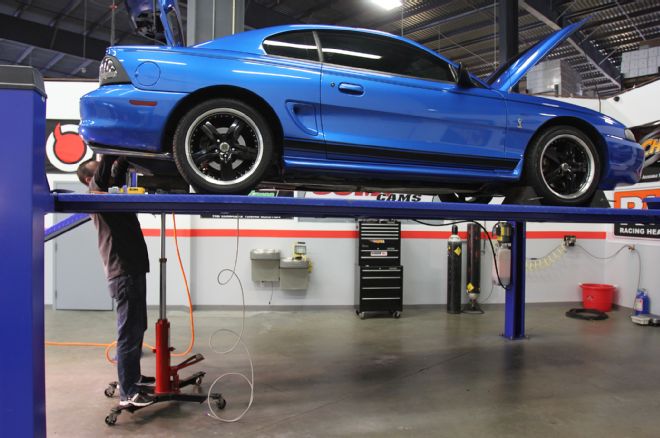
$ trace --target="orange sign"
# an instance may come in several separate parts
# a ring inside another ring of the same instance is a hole
[[[652,188],[648,189],[635,190],[623,191],[618,191],[614,193],[614,208],[635,209],[647,209],[647,205],[643,200],[650,197],[660,197],[660,188]]]

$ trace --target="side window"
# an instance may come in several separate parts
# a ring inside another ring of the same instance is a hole
[[[312,32],[308,31],[297,31],[284,33],[272,36],[263,41],[263,47],[267,54],[299,59],[315,61],[319,61],[317,46]]]
[[[347,31],[318,31],[321,44],[324,62],[346,66],[427,79],[454,82],[454,76],[448,63],[433,55],[407,43],[383,36]]]

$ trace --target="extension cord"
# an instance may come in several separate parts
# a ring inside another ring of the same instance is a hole
[[[236,235],[236,242],[235,257],[233,269],[226,268],[221,270],[218,274],[216,280],[220,286],[227,285],[234,277],[238,282],[241,291],[242,301],[242,320],[240,334],[230,329],[219,329],[212,333],[209,339],[209,348],[214,352],[222,355],[229,354],[234,351],[239,344],[243,347],[247,355],[250,367],[250,378],[241,373],[233,372],[224,373],[215,379],[209,388],[207,402],[210,412],[209,416],[221,422],[230,423],[236,422],[243,418],[251,408],[254,398],[254,370],[252,358],[248,348],[242,338],[245,330],[246,310],[244,289],[240,278],[236,272],[236,268],[238,256],[239,244],[240,219],[237,216]],[[229,419],[219,416],[213,408],[211,401],[211,395],[216,384],[225,378],[230,376],[235,376],[240,377],[246,381],[250,388],[250,396],[249,401],[245,409],[235,418]],[[233,334],[236,338],[236,342],[229,348],[225,350],[218,350],[213,347],[213,338],[217,333],[225,332]],[[225,271],[231,273],[228,279],[224,282],[219,279]]]

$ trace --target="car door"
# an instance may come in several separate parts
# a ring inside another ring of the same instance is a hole
[[[403,163],[453,167],[494,166],[505,164],[509,171],[514,163],[503,160],[505,152],[506,108],[502,95],[482,85],[464,88],[457,87],[455,69],[445,60],[429,51],[397,38],[364,32],[345,30],[318,30],[317,34],[322,48],[321,117],[329,159]]]

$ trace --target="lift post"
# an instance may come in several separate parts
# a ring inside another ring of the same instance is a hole
[[[0,423],[3,435],[8,437],[31,436],[46,436],[45,405],[44,334],[44,214],[53,209],[53,199],[49,194],[45,173],[45,91],[43,81],[38,71],[30,67],[0,66],[0,156],[0,246],[4,254],[0,266],[0,330],[3,335],[3,348],[7,352],[0,361],[0,373],[3,377],[4,400],[0,404]]]
[[[525,323],[524,319],[525,303],[525,278],[526,256],[526,226],[524,222],[516,221],[509,222],[512,228],[511,239],[511,283],[506,287],[505,296],[505,324],[503,336],[511,340],[517,340],[525,337],[524,329]]]

